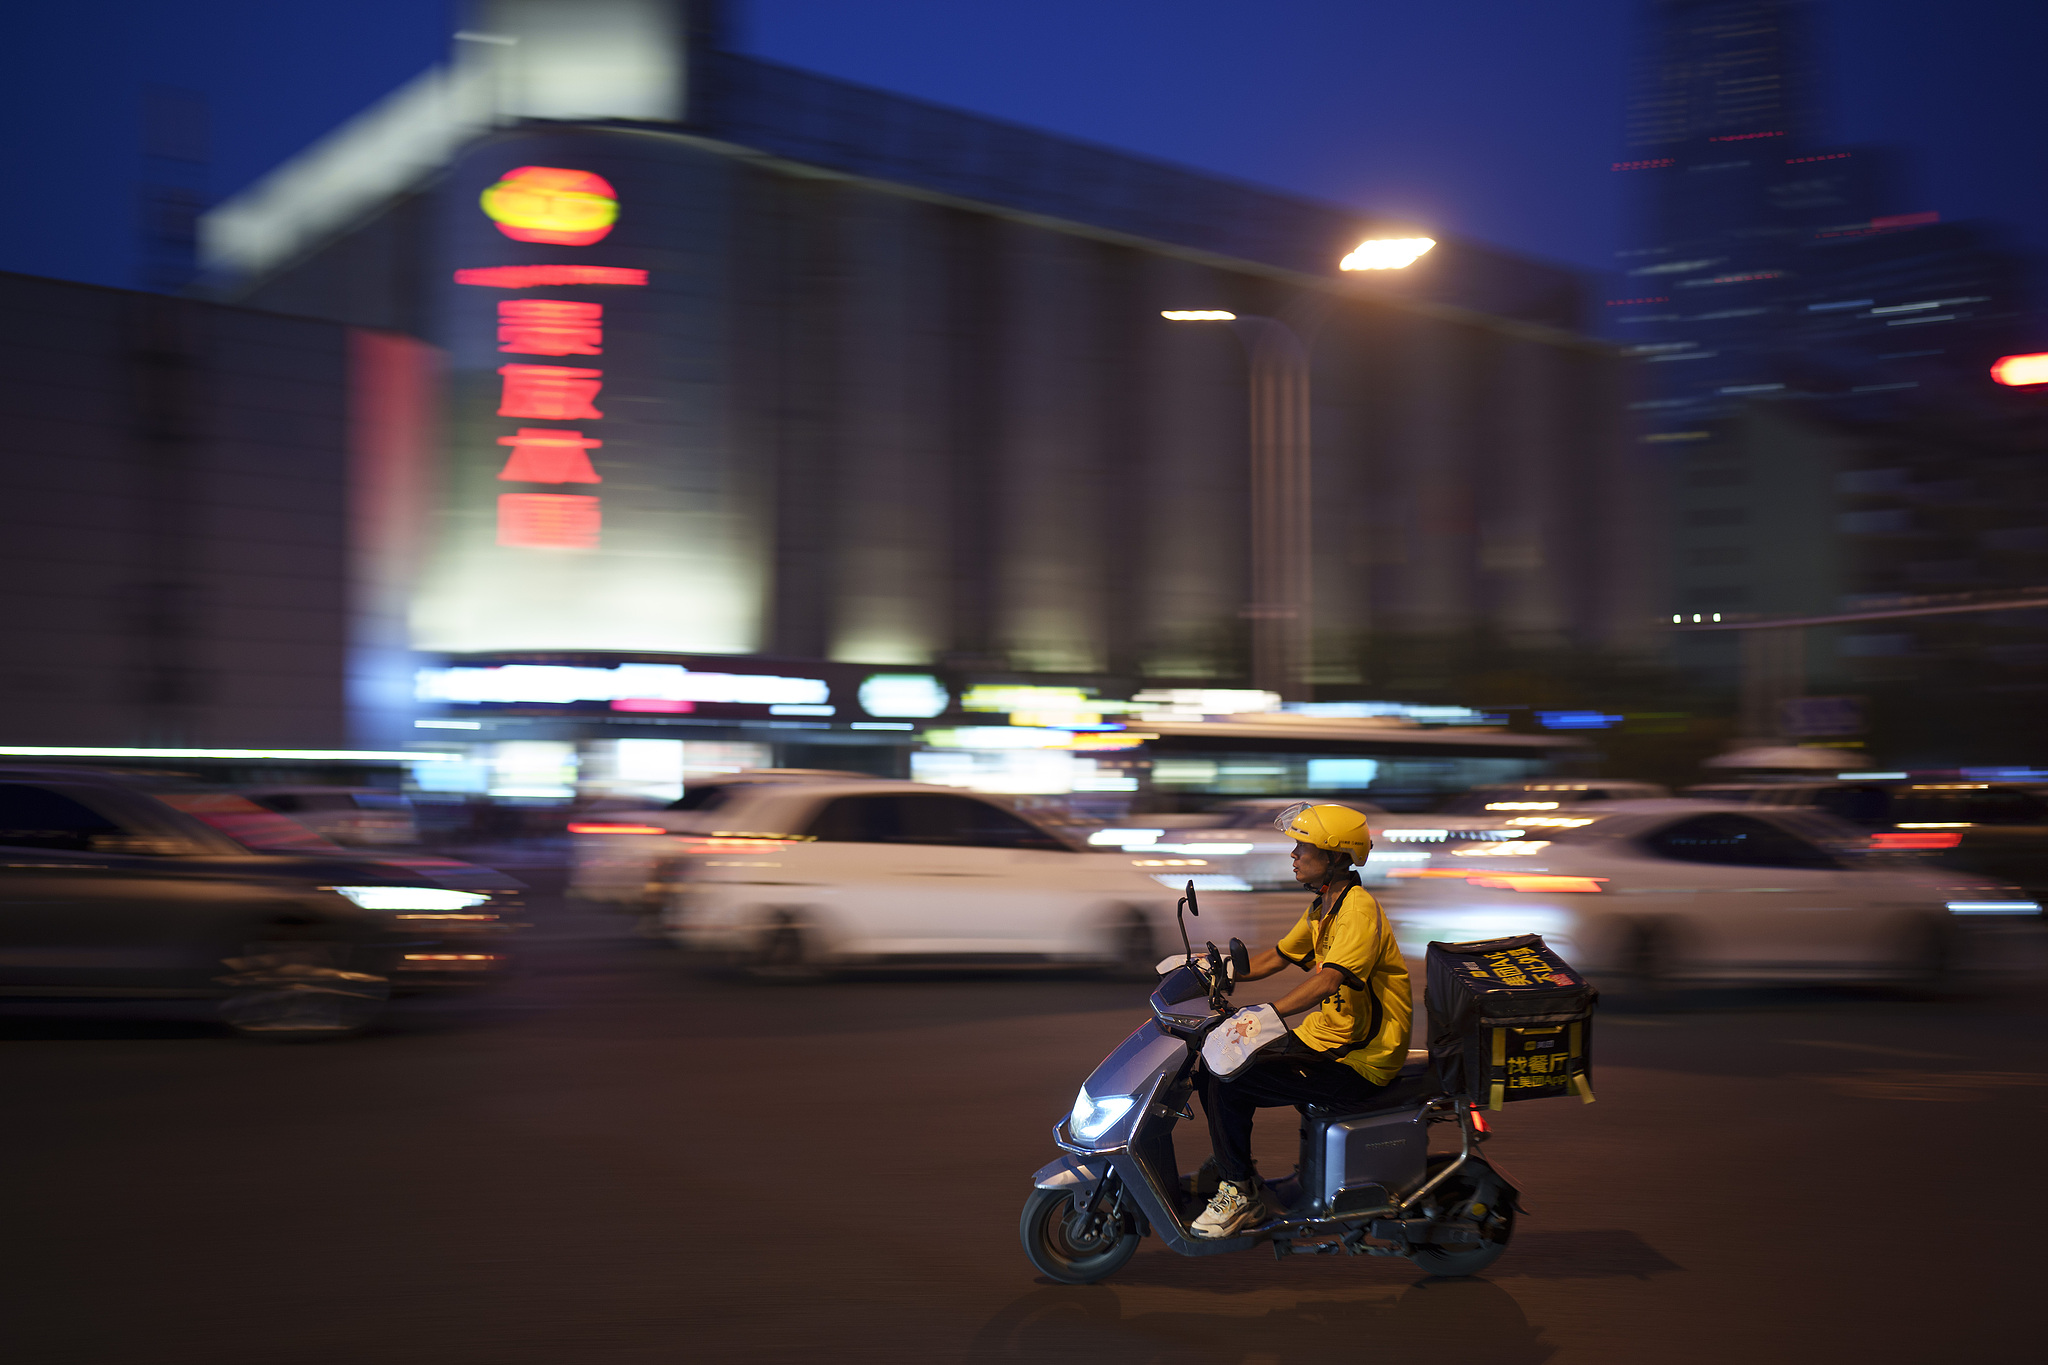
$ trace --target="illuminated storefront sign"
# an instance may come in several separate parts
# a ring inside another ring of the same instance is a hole
[[[498,444],[512,447],[512,454],[498,477],[506,481],[552,484],[603,482],[588,460],[587,450],[602,446],[602,442],[551,428],[521,428],[513,436],[500,438]]]
[[[695,671],[676,664],[623,663],[613,667],[519,664],[425,668],[416,674],[416,694],[421,701],[463,705],[488,704],[569,704],[603,701],[616,711],[688,711],[698,703],[803,708],[802,714],[830,714],[830,684],[824,679]]]
[[[950,700],[948,690],[933,676],[921,674],[876,674],[863,681],[858,688],[858,702],[869,715],[879,717],[929,718],[943,714]]]
[[[498,304],[500,352],[556,356],[602,354],[602,304],[545,299],[516,299]]]
[[[597,546],[601,529],[600,498],[586,495],[506,494],[498,498],[498,544],[524,548],[593,549]]]
[[[434,530],[410,605],[413,638],[424,650],[470,662],[492,655],[577,653],[541,661],[603,664],[607,657],[745,656],[759,651],[771,574],[752,485],[740,473],[717,358],[727,342],[718,252],[678,251],[719,183],[708,174],[722,164],[680,149],[649,160],[638,136],[583,129],[510,134],[469,148],[449,171],[434,202],[439,237],[451,254],[432,299],[436,339],[447,356],[446,454]],[[530,167],[554,168],[574,185],[600,181],[618,220],[597,243],[538,242],[502,231],[507,182]]]
[[[595,174],[566,168],[527,166],[511,170],[482,194],[481,207],[504,235],[518,241],[580,246],[595,243],[610,233],[619,213],[618,199],[610,184]]]
[[[581,246],[597,242],[609,233],[618,216],[617,195],[610,183],[591,172],[555,167],[523,166],[507,172],[481,196],[481,208],[505,235],[519,241]],[[496,304],[498,352],[551,358],[597,356],[604,354],[604,304],[589,301],[530,297],[504,300]],[[497,500],[497,544],[513,549],[595,551],[601,542],[602,507],[593,494],[501,493]],[[597,402],[605,381],[602,369],[554,364],[509,363],[496,368],[501,382],[497,416],[531,421],[589,423],[605,417]],[[588,454],[605,443],[577,428],[523,426],[495,441],[511,450],[497,477],[498,481],[542,485],[599,484],[603,481]],[[553,285],[603,284],[646,285],[644,270],[566,264],[486,267],[455,271],[457,283],[513,289]]]
[[[498,415],[563,421],[598,420],[604,416],[593,404],[602,387],[602,370],[515,364],[500,367],[498,371],[505,381]]]

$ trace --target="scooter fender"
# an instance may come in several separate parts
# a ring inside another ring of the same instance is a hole
[[[1039,1170],[1033,1177],[1034,1186],[1039,1189],[1093,1188],[1110,1169],[1110,1162],[1105,1158],[1086,1161],[1071,1155],[1064,1155]]]
[[[1522,1205],[1521,1198],[1524,1185],[1506,1170],[1490,1155],[1475,1154],[1473,1160],[1490,1171],[1505,1193],[1505,1202],[1520,1213],[1527,1214],[1528,1210]]]

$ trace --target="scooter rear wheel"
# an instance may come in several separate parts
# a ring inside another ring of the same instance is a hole
[[[1458,1277],[1476,1275],[1491,1266],[1506,1250],[1513,1231],[1515,1211],[1511,1198],[1492,1209],[1478,1241],[1473,1244],[1435,1245],[1416,1249],[1410,1255],[1411,1262],[1431,1276]],[[1437,1197],[1442,1203],[1454,1207],[1469,1204],[1477,1192],[1478,1184],[1461,1173],[1451,1177],[1439,1191]],[[1429,1160],[1429,1174],[1433,1174],[1453,1159],[1449,1154],[1441,1154]]]
[[[1075,1208],[1071,1191],[1063,1189],[1034,1189],[1025,1204],[1020,1221],[1020,1235],[1025,1253],[1033,1265],[1052,1280],[1068,1284],[1093,1283],[1117,1271],[1135,1254],[1141,1238],[1128,1219],[1109,1220],[1107,1214],[1094,1232],[1087,1228],[1085,1216]]]

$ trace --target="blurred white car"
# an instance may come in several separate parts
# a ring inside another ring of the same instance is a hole
[[[257,805],[290,818],[337,844],[372,847],[413,844],[419,841],[415,813],[407,796],[386,789],[302,786],[245,788],[239,793]]]
[[[660,926],[681,947],[719,956],[762,976],[802,976],[827,966],[927,959],[1099,964],[1148,978],[1159,956],[1178,941],[1170,885],[1184,879],[1189,860],[1091,850],[1068,842],[996,801],[954,788],[869,780],[733,783],[716,806],[716,827],[667,837],[678,846]]]
[[[1867,833],[1816,812],[1667,799],[1611,802],[1519,816],[1484,839],[1444,841],[1418,862],[1397,870],[1381,895],[1405,952],[1420,954],[1430,941],[1474,941],[1534,931],[1587,972],[1659,980],[1688,978],[1809,979],[1938,977],[1957,964],[1961,927],[2039,911],[2016,890],[1974,876],[1916,864],[1904,855],[1873,849]]]

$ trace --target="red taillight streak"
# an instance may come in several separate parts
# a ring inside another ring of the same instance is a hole
[[[664,827],[647,825],[585,823],[571,823],[567,828],[571,834],[640,834],[655,835],[669,833]]]
[[[1955,847],[1960,844],[1962,835],[1955,832],[1935,832],[1902,831],[1898,832],[1880,832],[1872,835],[1872,844],[1874,848],[1888,851],[1942,849]]]
[[[1392,875],[1405,878],[1458,879],[1484,889],[1497,889],[1521,892],[1596,893],[1603,889],[1601,885],[1607,878],[1570,876],[1558,874],[1530,874],[1485,872],[1475,869],[1430,868],[1426,869],[1395,869]]]

